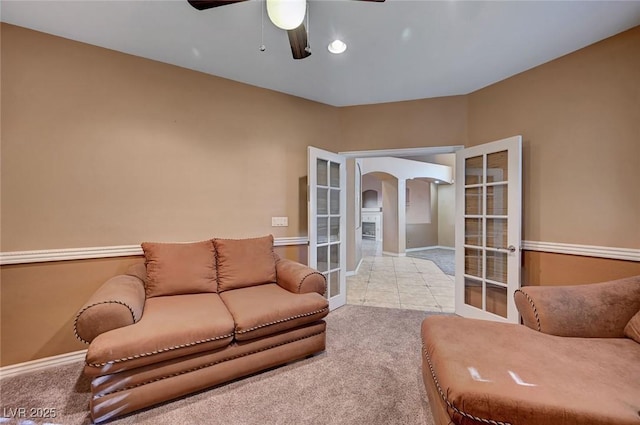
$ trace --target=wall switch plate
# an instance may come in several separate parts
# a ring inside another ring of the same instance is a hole
[[[272,217],[272,227],[287,227],[288,225],[288,217]]]

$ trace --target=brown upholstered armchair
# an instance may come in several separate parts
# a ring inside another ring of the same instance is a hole
[[[602,283],[574,286],[525,287],[516,292],[516,304],[522,316],[524,325],[498,323],[451,316],[430,316],[422,323],[423,361],[422,368],[423,378],[436,424],[484,424],[545,425],[550,424],[629,425],[640,424],[640,276]]]

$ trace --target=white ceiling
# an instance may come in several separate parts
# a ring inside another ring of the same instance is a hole
[[[343,0],[311,0],[309,30],[312,56],[303,60],[292,60],[286,32],[275,28],[265,15],[264,36],[265,52],[260,52],[262,1],[254,0],[198,12],[184,0],[84,1],[57,1],[2,0],[0,14],[2,21],[48,33],[286,93],[336,106],[354,105],[466,94],[613,35],[640,24],[640,1],[440,1],[394,0],[378,3]],[[349,45],[345,54],[337,56],[327,52],[327,44],[337,36]]]

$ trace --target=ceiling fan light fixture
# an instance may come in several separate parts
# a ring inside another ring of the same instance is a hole
[[[268,15],[273,24],[284,30],[292,30],[300,26],[303,22],[306,11],[306,0],[266,0],[266,6]]]
[[[342,41],[338,39],[336,39],[329,44],[328,47],[329,52],[333,53],[334,54],[340,54],[347,50],[347,45]]]

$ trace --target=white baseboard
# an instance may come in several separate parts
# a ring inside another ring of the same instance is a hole
[[[640,262],[640,249],[630,248],[624,248],[597,246],[549,242],[532,241],[522,240],[522,249],[528,251],[533,251],[554,253],[570,255],[587,256],[591,257],[615,259]],[[438,249],[456,250],[452,247],[440,246],[430,246],[432,247],[414,248],[409,248],[405,250],[408,252],[421,250]]]
[[[353,276],[357,275],[360,267],[362,263],[363,259],[361,258],[356,267],[355,270],[351,271],[347,271],[345,275],[347,277]]]
[[[400,257],[405,257],[406,255],[406,253],[396,253],[384,251],[383,250],[382,254],[387,256]]]
[[[85,360],[87,349],[49,357],[2,367],[0,367],[0,379],[2,379],[27,373],[44,370],[52,367],[65,365]]]
[[[357,275],[359,271],[360,266],[361,267],[363,260],[363,258],[361,258],[355,270],[355,274]]]
[[[420,247],[416,248],[407,248],[406,251],[407,252],[419,251],[424,250],[443,249],[448,250],[454,250],[456,249],[454,247],[442,246],[437,246]]]

